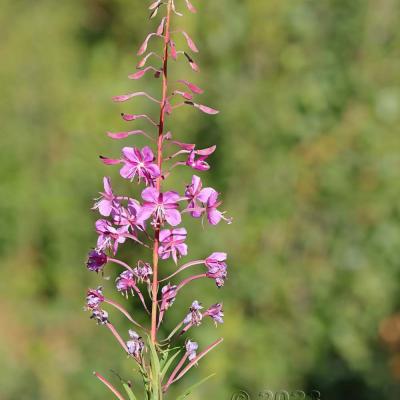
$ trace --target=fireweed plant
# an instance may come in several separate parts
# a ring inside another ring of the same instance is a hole
[[[183,79],[175,82],[176,87],[170,88],[168,77],[169,60],[185,59],[193,71],[198,72],[199,68],[188,51],[178,51],[174,40],[176,35],[183,35],[190,52],[198,53],[198,47],[184,30],[171,30],[172,15],[183,16],[177,10],[173,0],[157,0],[150,5],[150,19],[155,18],[158,14],[165,13],[156,30],[147,36],[137,54],[142,57],[137,66],[138,72],[128,75],[130,79],[137,80],[150,73],[162,81],[161,100],[157,99],[142,91],[113,97],[114,102],[124,102],[141,95],[160,106],[158,121],[145,114],[122,114],[122,118],[129,123],[139,119],[146,119],[153,131],[133,130],[107,134],[112,139],[124,139],[133,135],[142,135],[149,140],[149,147],[123,147],[120,158],[99,157],[105,165],[120,165],[119,175],[123,178],[139,185],[140,200],[114,193],[109,176],[103,179],[104,190],[92,208],[102,216],[94,224],[98,235],[97,246],[88,254],[87,269],[102,274],[107,264],[114,264],[121,269],[115,285],[117,291],[127,297],[135,297],[149,318],[149,328],[143,326],[120,304],[108,298],[101,287],[88,290],[85,309],[91,313],[91,318],[110,331],[126,355],[131,359],[143,381],[147,400],[159,400],[167,393],[171,385],[178,381],[207,354],[223,341],[222,337],[204,347],[190,339],[190,331],[208,319],[217,325],[224,322],[222,304],[218,303],[205,307],[197,300],[193,301],[177,326],[164,338],[158,338],[158,331],[174,301],[183,288],[198,279],[212,279],[218,288],[222,287],[227,276],[226,252],[215,252],[203,259],[181,262],[181,258],[188,256],[187,231],[181,224],[183,215],[187,215],[215,226],[222,221],[231,222],[220,209],[219,192],[210,187],[204,187],[199,176],[193,175],[191,180],[176,191],[163,191],[163,183],[178,167],[185,166],[197,172],[210,170],[207,158],[215,151],[216,145],[200,150],[193,144],[179,142],[165,127],[167,118],[178,108],[188,106],[195,108],[206,114],[218,114],[217,110],[195,102],[194,98],[204,92],[195,84]],[[138,260],[134,266],[122,260],[118,255],[119,247],[129,243],[144,246],[149,253],[149,260]],[[106,310],[108,306],[123,314],[133,326],[124,334],[118,332]],[[160,278],[160,263],[171,258],[176,265],[175,271]],[[126,399],[105,377],[96,372],[95,376],[120,400]],[[163,40],[163,51],[161,55],[147,49],[153,39]],[[137,393],[130,383],[120,379],[129,400],[136,399]],[[193,271],[192,275],[184,279],[179,278],[181,271]],[[187,8],[193,14],[196,10],[189,0],[185,0]],[[185,345],[179,346],[176,341],[186,335]],[[180,398],[185,398],[194,387],[190,387]],[[158,61],[159,67],[149,65],[151,61]]]

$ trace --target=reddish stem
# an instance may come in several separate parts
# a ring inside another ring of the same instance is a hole
[[[162,80],[162,97],[161,102],[157,146],[157,164],[160,170],[162,170],[162,164],[163,154],[162,150],[165,115],[165,107],[167,98],[168,82],[168,50],[170,35],[171,1],[168,0],[167,13],[165,26],[164,45],[163,59]],[[160,228],[158,224],[155,229],[153,252],[153,270],[152,293],[152,304],[151,327],[151,340],[154,344],[156,342],[157,328],[157,300],[159,283],[158,282],[158,264],[159,258],[158,254],[159,246],[159,238]],[[160,192],[162,178],[161,176],[156,179],[156,187]]]
[[[107,323],[106,325],[109,330],[110,330],[113,335],[117,340],[121,346],[125,351],[127,353],[129,353],[128,349],[125,342],[124,341],[116,330],[114,326],[110,323]]]
[[[112,392],[119,400],[125,400],[121,393],[116,389],[114,387],[108,380],[98,373],[96,372],[92,373]]]

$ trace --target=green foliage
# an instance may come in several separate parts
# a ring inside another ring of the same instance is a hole
[[[396,322],[385,336],[385,320],[399,309],[400,187],[400,56],[400,0],[319,0],[202,0],[195,3],[200,13],[183,21],[183,27],[199,39],[201,75],[195,76],[183,62],[174,65],[172,79],[185,77],[208,89],[201,101],[223,111],[216,118],[203,118],[191,108],[175,114],[171,128],[180,139],[207,145],[217,142],[217,153],[211,157],[214,174],[204,174],[204,181],[224,192],[224,206],[235,219],[233,227],[202,228],[191,222],[188,244],[195,259],[219,250],[229,251],[230,278],[224,290],[217,293],[211,282],[197,282],[191,291],[184,291],[173,307],[166,334],[181,320],[194,297],[206,305],[223,300],[227,323],[217,332],[207,321],[200,337],[194,329],[190,334],[202,346],[223,335],[225,344],[209,355],[171,391],[170,399],[211,371],[218,371],[217,377],[195,391],[191,398],[229,399],[237,388],[253,394],[263,390],[321,390],[323,400],[399,398],[399,358],[400,334]],[[135,52],[150,27],[142,0],[2,0],[0,13],[1,41],[0,243],[1,264],[0,297],[2,328],[0,332],[0,398],[6,400],[64,400],[109,399],[109,395],[90,372],[115,370],[139,387],[137,373],[105,329],[95,326],[82,309],[85,290],[101,281],[84,270],[85,253],[96,242],[93,227],[96,216],[89,211],[104,174],[115,176],[118,169],[107,168],[97,161],[98,154],[117,156],[120,146],[106,138],[105,131],[125,127],[118,117],[121,111],[142,110],[152,114],[155,108],[141,98],[122,106],[111,104],[110,97],[147,85],[148,92],[159,95],[159,81],[131,82],[124,78],[136,68]],[[130,326],[116,315],[112,322],[124,333]],[[181,171],[171,184],[191,178],[187,171]],[[121,183],[117,190],[128,192],[132,186]],[[109,268],[110,288],[117,271]],[[129,310],[141,319],[134,303]],[[137,256],[136,249],[125,257]],[[389,346],[381,340],[390,337]]]

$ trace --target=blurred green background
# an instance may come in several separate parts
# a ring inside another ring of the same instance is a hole
[[[192,0],[200,11],[179,21],[192,35],[202,52],[196,59],[203,70],[197,75],[182,61],[173,64],[173,78],[188,78],[207,90],[200,101],[223,111],[217,117],[207,117],[192,109],[175,112],[169,126],[177,138],[206,146],[215,143],[219,146],[211,160],[212,172],[203,175],[205,182],[224,192],[224,206],[234,218],[234,225],[203,229],[197,221],[184,220],[190,232],[188,242],[193,258],[224,250],[229,252],[230,278],[223,290],[217,291],[211,281],[200,282],[182,294],[168,315],[165,331],[181,319],[194,297],[207,305],[223,300],[227,322],[217,331],[210,322],[190,333],[203,347],[222,334],[226,342],[182,382],[181,389],[215,369],[219,375],[196,392],[192,399],[230,399],[234,391],[245,390],[255,399],[261,390],[321,390],[322,399],[398,399],[400,395],[400,201],[400,0]],[[1,277],[0,282],[0,396],[1,400],[108,399],[112,397],[92,375],[94,369],[117,381],[110,368],[129,379],[131,362],[125,359],[107,330],[97,327],[82,310],[87,287],[95,287],[102,280],[84,269],[85,255],[97,238],[92,227],[97,215],[89,210],[105,175],[110,175],[119,191],[137,196],[138,188],[118,178],[118,168],[101,165],[97,155],[117,156],[122,143],[112,143],[104,132],[127,127],[119,118],[120,111],[156,112],[156,107],[140,98],[122,106],[111,103],[111,96],[144,89],[159,96],[160,82],[149,77],[135,83],[125,78],[136,69],[135,52],[145,35],[158,21],[147,21],[147,0],[0,0],[0,85],[1,89],[0,228]],[[169,185],[182,187],[190,178],[189,171],[177,170]],[[116,269],[108,268],[104,292],[123,302],[112,290]],[[149,256],[133,247],[124,251],[125,260]],[[123,332],[129,326],[114,314],[113,321]],[[143,145],[144,140],[132,138],[122,142]],[[183,9],[184,0],[177,0],[178,8]],[[148,128],[139,122],[131,126]],[[165,264],[166,273],[174,267]]]

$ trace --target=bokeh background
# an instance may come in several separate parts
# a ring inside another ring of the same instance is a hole
[[[201,257],[219,249],[229,251],[230,279],[219,292],[210,281],[198,283],[180,296],[169,315],[165,331],[177,322],[195,297],[206,305],[223,300],[227,322],[217,331],[211,323],[191,333],[203,347],[222,334],[226,342],[183,381],[179,390],[216,369],[218,376],[196,391],[192,398],[230,399],[233,392],[244,389],[255,399],[262,390],[321,390],[323,400],[399,399],[400,393],[400,58],[400,0],[241,0],[193,1],[200,11],[179,21],[199,43],[201,74],[195,75],[184,61],[173,64],[173,77],[187,78],[207,89],[201,101],[223,111],[216,117],[206,117],[192,108],[176,112],[169,125],[176,137],[205,146],[217,143],[218,150],[211,160],[213,168],[203,179],[224,193],[224,206],[234,218],[234,225],[203,228],[195,221],[186,220],[192,257]],[[112,143],[104,132],[124,128],[119,116],[120,111],[157,112],[154,106],[139,98],[123,106],[111,103],[111,96],[145,88],[154,95],[159,94],[159,81],[147,77],[137,83],[125,79],[136,67],[135,50],[156,21],[148,22],[145,0],[0,0],[0,113],[1,117],[0,176],[0,396],[1,400],[109,399],[111,395],[91,376],[94,369],[118,383],[111,369],[131,379],[131,362],[125,359],[107,330],[97,327],[82,310],[86,288],[96,286],[102,280],[84,268],[86,254],[97,238],[92,227],[97,216],[89,209],[101,188],[101,176],[110,175],[119,191],[135,194],[138,188],[118,178],[118,169],[100,164],[98,154],[116,156],[122,143]],[[177,169],[170,186],[184,185],[190,177],[189,172]],[[111,280],[103,282],[107,294],[123,301],[111,291],[117,271],[111,267],[106,274]],[[123,251],[126,260],[149,256],[134,247]],[[113,321],[122,330],[129,328],[116,314]],[[126,139],[124,143],[144,144],[142,139]],[[138,313],[136,304],[130,304],[131,312]],[[165,271],[172,271],[172,265],[165,263]]]

